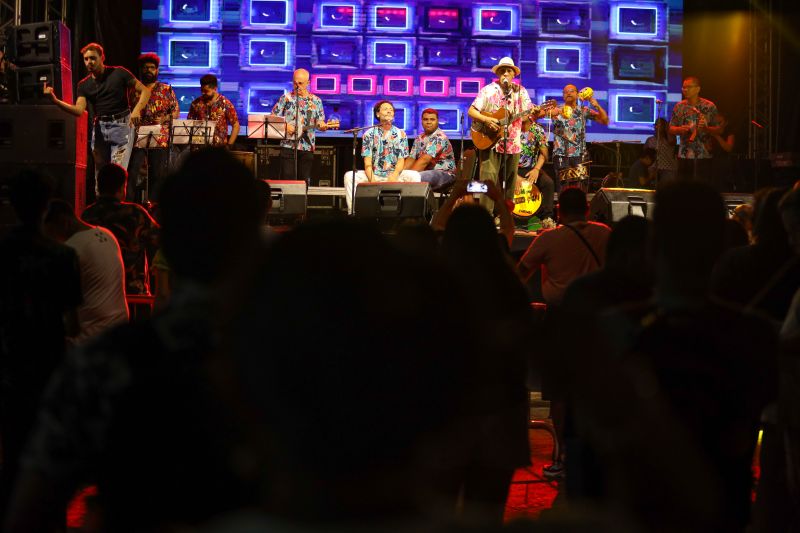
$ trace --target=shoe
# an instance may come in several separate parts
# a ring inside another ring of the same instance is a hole
[[[566,473],[564,463],[558,462],[553,464],[543,467],[542,472],[544,477],[549,480],[563,479]]]
[[[556,227],[556,224],[552,218],[548,217],[542,220],[541,225],[542,229],[552,229]]]

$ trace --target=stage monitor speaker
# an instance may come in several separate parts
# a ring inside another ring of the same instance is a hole
[[[312,167],[310,186],[317,187],[331,187],[336,186],[337,154],[335,146],[322,146],[316,145],[314,153],[314,159]],[[280,156],[281,150],[280,146],[256,146],[255,169],[257,178],[268,180],[281,180],[281,161]]]
[[[724,203],[728,216],[731,216],[739,205],[748,204],[753,205],[753,195],[748,193],[722,193]]]
[[[60,64],[71,70],[71,55],[70,32],[66,25],[59,21],[44,22],[24,24],[12,28],[9,46],[9,56],[15,64],[20,66],[46,64]]]
[[[43,93],[43,86],[45,82],[54,88],[56,96],[68,103],[73,103],[72,78],[71,70],[65,65],[58,63],[34,66],[16,68],[17,102],[21,104],[30,104],[53,105],[51,98]]]
[[[272,205],[269,212],[268,219],[269,224],[273,226],[295,224],[305,219],[307,208],[307,196],[306,183],[303,181],[285,180],[267,180],[271,189],[271,195]]]
[[[354,208],[354,215],[359,218],[381,220],[392,224],[404,219],[419,219],[429,223],[436,210],[436,204],[432,189],[428,183],[398,182],[374,182],[370,183],[360,183],[356,188]]]
[[[642,216],[651,220],[653,214],[655,192],[651,190],[622,188],[601,188],[593,197],[590,204],[590,220],[612,225],[627,215]]]

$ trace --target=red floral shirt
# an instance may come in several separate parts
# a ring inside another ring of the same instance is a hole
[[[161,124],[161,133],[157,139],[158,147],[165,148],[169,146],[169,119],[174,111],[179,105],[175,94],[170,85],[160,82],[156,82],[151,90],[151,96],[141,114],[141,125],[147,126]],[[132,104],[131,109],[139,99],[139,94],[133,87],[129,89],[129,100]]]
[[[228,141],[228,126],[238,123],[238,117],[234,106],[229,99],[219,93],[217,100],[209,103],[200,96],[192,102],[187,118],[191,120],[210,120],[215,122],[216,126],[214,136],[213,145],[225,145]]]

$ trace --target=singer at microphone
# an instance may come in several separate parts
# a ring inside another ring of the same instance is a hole
[[[353,206],[352,202],[354,187],[363,182],[418,182],[422,180],[418,171],[405,170],[405,159],[408,155],[408,141],[405,132],[392,124],[396,110],[389,100],[382,100],[373,107],[373,116],[380,124],[365,130],[362,139],[362,147],[361,154],[364,164],[364,170],[357,171],[354,177],[352,170],[346,173],[344,179],[348,212],[352,213]]]

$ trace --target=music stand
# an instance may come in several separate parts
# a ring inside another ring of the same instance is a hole
[[[295,132],[294,136],[288,134],[287,129],[287,123],[285,117],[273,114],[248,114],[247,138],[263,140],[265,148],[265,156],[268,167],[269,165],[269,158],[268,139],[278,139],[279,143],[284,140],[290,140],[294,137],[299,139],[302,134],[302,124]]]
[[[185,145],[194,146],[211,145],[213,140],[216,127],[215,122],[210,120],[173,120],[170,135],[172,145]]]
[[[161,124],[153,125],[141,126],[137,129],[134,147],[145,150],[145,158],[147,162],[147,174],[145,192],[145,196],[142,203],[149,201],[150,183],[150,174],[151,170],[150,165],[149,151],[152,147],[158,149],[158,138],[161,134]]]

